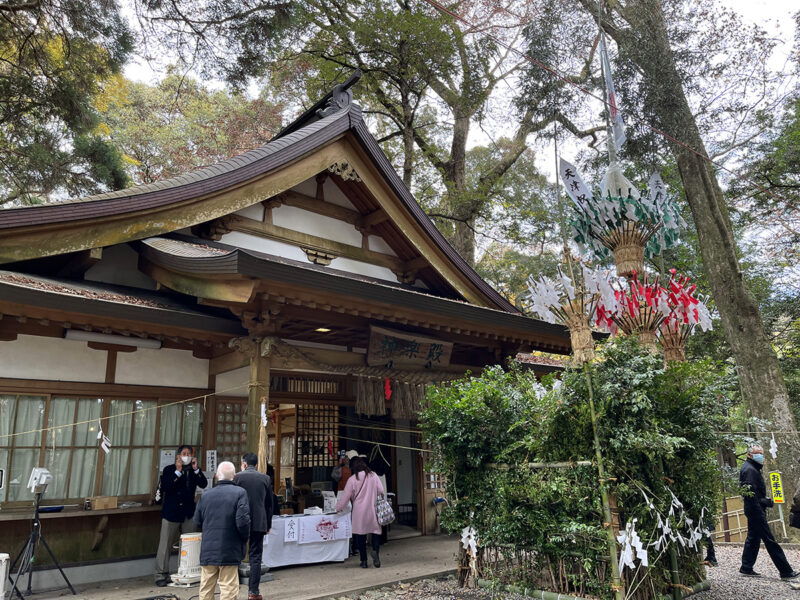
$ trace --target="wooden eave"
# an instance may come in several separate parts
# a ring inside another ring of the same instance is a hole
[[[381,321],[446,333],[455,341],[480,345],[491,341],[559,353],[569,352],[569,338],[565,328],[519,315],[428,294],[410,286],[396,285],[331,269],[233,247],[227,253],[205,256],[182,256],[142,243],[137,246],[143,260],[173,274],[197,279],[232,278],[237,275],[258,282],[255,291],[261,303],[272,303],[361,318],[370,321]],[[213,244],[218,248],[225,248],[224,244]]]
[[[511,313],[519,312],[479,277],[448,243],[424,213],[392,167],[364,123],[358,105],[351,104],[344,109],[294,130],[257,149],[214,166],[173,179],[66,203],[0,210],[0,264],[102,247],[169,233],[217,219],[272,197],[343,161],[355,169],[362,181],[358,188],[388,214],[388,220],[379,215],[374,224],[389,238],[388,224],[424,256],[432,271],[428,276],[437,276],[468,302],[479,306],[492,307]]]
[[[153,306],[130,302],[112,301],[96,297],[54,291],[47,286],[37,287],[0,280],[0,314],[17,318],[64,323],[100,331],[106,329],[116,332],[142,332],[186,340],[204,340],[215,343],[226,343],[230,338],[247,334],[238,320],[224,318],[177,306]],[[109,291],[118,291],[110,287]]]

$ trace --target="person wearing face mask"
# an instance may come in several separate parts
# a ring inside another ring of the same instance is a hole
[[[760,578],[760,574],[753,570],[759,551],[762,540],[771,559],[778,570],[781,578],[785,580],[798,578],[800,573],[792,569],[782,549],[775,539],[768,524],[766,516],[766,509],[773,506],[772,498],[767,496],[767,489],[761,472],[764,461],[764,455],[762,446],[754,445],[748,449],[747,458],[740,470],[740,485],[752,492],[744,497],[744,512],[748,522],[747,537],[744,546],[742,557],[742,564],[739,571],[742,575]]]
[[[161,475],[161,491],[163,498],[161,515],[162,519],[158,550],[156,555],[155,584],[160,587],[166,586],[170,581],[169,572],[169,561],[171,549],[181,533],[192,533],[196,530],[192,520],[195,510],[195,494],[197,488],[207,488],[207,478],[200,469],[197,460],[193,455],[193,448],[188,445],[181,445],[178,449],[175,463],[165,467]]]

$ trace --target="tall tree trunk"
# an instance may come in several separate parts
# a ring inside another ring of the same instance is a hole
[[[800,444],[786,388],[776,355],[765,332],[759,310],[745,282],[740,268],[728,210],[712,165],[698,154],[708,156],[687,100],[669,43],[666,25],[659,0],[629,0],[623,15],[631,26],[631,31],[617,31],[616,39],[625,55],[635,61],[644,73],[647,83],[647,101],[657,115],[663,128],[683,144],[672,143],[671,149],[675,157],[697,230],[703,264],[721,317],[727,339],[735,357],[742,390],[754,416],[771,421],[773,429],[786,433],[776,437],[781,443],[776,464],[788,481],[796,482],[800,473],[796,460],[800,452]]]
[[[448,190],[450,209],[454,219],[454,232],[451,241],[454,247],[468,264],[474,265],[475,255],[474,220],[474,202],[464,197],[466,190],[466,148],[470,125],[470,119],[474,111],[463,111],[457,107],[452,109],[454,120],[450,159],[446,175],[446,183]]]

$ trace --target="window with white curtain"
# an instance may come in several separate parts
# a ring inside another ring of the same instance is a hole
[[[176,403],[151,399],[127,399],[41,395],[0,394],[0,469],[6,470],[7,484],[0,492],[0,502],[29,501],[33,496],[26,486],[32,467],[44,466],[53,474],[53,481],[45,493],[45,500],[79,499],[97,494],[123,497],[151,495],[157,484],[160,448],[174,450],[180,444],[191,444],[200,458],[201,448],[203,405],[195,403]],[[98,435],[100,427],[111,442],[111,451],[107,455],[101,450]]]

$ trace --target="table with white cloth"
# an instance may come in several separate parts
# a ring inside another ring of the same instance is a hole
[[[282,515],[273,517],[271,532],[265,537],[262,562],[269,568],[332,561],[343,561],[349,557],[349,541],[352,536],[351,517],[350,512],[344,513],[309,515]]]

